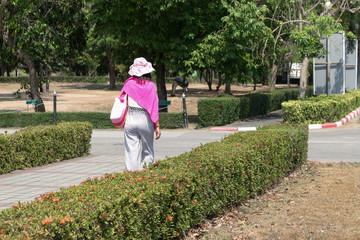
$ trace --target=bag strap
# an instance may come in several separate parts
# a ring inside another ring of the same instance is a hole
[[[119,98],[121,102],[124,102],[126,97],[126,101],[127,99],[127,94],[123,92],[120,96]]]

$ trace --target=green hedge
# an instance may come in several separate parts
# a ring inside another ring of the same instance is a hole
[[[223,211],[227,207],[233,206],[243,201],[247,198],[263,191],[274,184],[287,173],[306,160],[306,152],[307,136],[307,126],[273,126],[252,132],[237,133],[219,142],[210,143],[199,147],[190,152],[158,162],[149,168],[142,171],[109,174],[97,179],[89,179],[79,186],[62,189],[58,192],[43,195],[33,202],[17,205],[9,209],[2,210],[0,216],[0,236],[4,239],[150,239],[181,239],[188,229],[199,224],[207,217],[215,216]]]
[[[355,91],[350,91],[342,95],[332,95],[328,97],[323,95],[306,99],[307,100],[290,101],[282,104],[283,114],[284,118],[284,122],[293,123],[316,124],[324,123],[329,122],[334,122],[338,121],[352,111],[360,106],[360,89]]]
[[[50,163],[73,158],[89,154],[92,127],[89,123],[71,122],[50,126],[42,126],[30,127],[12,134],[0,134],[0,174],[7,173],[19,169],[24,169],[24,168],[44,165]]]
[[[204,127],[209,126],[219,126],[231,123],[235,121],[255,116],[263,115],[276,110],[281,109],[281,102],[297,99],[299,95],[299,89],[282,89],[269,92],[262,92],[244,95],[237,97],[230,97],[228,96],[224,97],[200,99],[198,101],[198,112],[200,125]],[[312,88],[311,87],[307,89],[307,96],[311,96],[312,92]]]
[[[209,126],[209,122],[212,125],[222,125],[226,124],[231,123],[237,120],[239,116],[239,107],[240,107],[238,99],[233,97],[220,97],[218,98],[212,98],[202,99],[198,100],[198,110],[199,122],[201,126]]]
[[[42,125],[53,125],[53,112],[38,112],[34,113],[14,112],[10,113],[0,113],[0,127],[6,128],[7,127],[22,127]],[[103,129],[111,128],[115,128],[109,118],[111,113],[101,112],[57,112],[57,122],[71,122],[75,121],[82,122],[90,122],[94,128]],[[182,113],[159,113],[160,117],[161,127],[166,129],[167,128],[183,128],[184,126],[183,116]]]

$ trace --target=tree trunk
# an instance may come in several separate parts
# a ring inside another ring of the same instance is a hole
[[[292,63],[290,62],[288,63],[287,64],[286,78],[287,82],[287,88],[290,88],[290,74],[292,66]]]
[[[45,112],[45,105],[44,105],[41,97],[40,94],[38,86],[38,81],[35,66],[33,61],[27,52],[17,48],[16,45],[15,41],[10,34],[9,32],[8,34],[7,43],[9,47],[15,50],[15,56],[22,60],[27,66],[28,67],[30,82],[30,98],[34,100],[40,100],[40,104],[36,105],[35,106],[35,112]]]
[[[208,86],[209,91],[212,91],[212,80],[213,82],[212,71],[210,70],[206,70],[205,73],[205,80]]]
[[[225,86],[225,91],[223,91],[227,94],[233,95],[232,94],[231,89],[231,85],[230,80],[227,80]]]
[[[113,58],[109,48],[106,48],[106,53],[109,63],[109,76],[110,86],[109,86],[112,90],[116,89],[115,78],[115,62]]]
[[[2,37],[3,39],[3,18],[2,7],[0,10],[0,46],[2,49],[3,42]],[[4,65],[0,62],[0,76],[4,76],[5,70],[6,72]],[[2,59],[0,59],[1,62]]]
[[[306,94],[307,78],[307,72],[309,61],[310,60],[306,57],[304,57],[301,68],[300,73],[300,80],[299,85],[300,83],[299,97],[304,99]],[[302,21],[303,17],[302,8],[302,0],[298,2],[298,7],[297,7],[299,18],[299,30],[300,32],[303,31],[303,26]]]
[[[165,64],[161,63],[157,63],[155,66],[156,72],[156,79],[157,91],[159,99],[160,100],[167,100],[167,93],[165,79]],[[160,111],[163,112],[167,112],[167,108],[164,108]]]
[[[0,63],[0,76],[3,77],[5,73],[5,71],[6,71],[4,66],[2,66],[4,65]]]
[[[305,57],[302,62],[301,70],[300,75],[300,92],[299,96],[304,99],[306,95],[306,90],[308,78],[307,73],[309,63],[309,59],[306,57]]]
[[[270,86],[270,91],[276,90],[275,89],[276,84],[278,69],[278,67],[273,61],[271,71],[270,73],[270,77],[269,77],[271,81]]]
[[[219,72],[218,75],[218,84],[216,88],[216,91],[220,91],[219,90],[222,84],[222,76]]]
[[[358,64],[357,69],[357,86],[359,90],[360,88],[360,64]],[[360,58],[360,42],[358,45],[358,55]],[[359,38],[360,36],[360,29],[359,31]]]

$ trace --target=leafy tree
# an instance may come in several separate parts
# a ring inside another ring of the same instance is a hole
[[[290,1],[272,0],[258,0],[257,5],[265,4],[270,10],[266,18],[266,23],[272,30],[275,41],[272,47],[267,48],[267,52],[271,67],[270,77],[271,81],[271,89],[274,89],[278,66],[284,65],[284,63],[292,61],[292,59],[300,60],[302,64],[300,84],[300,96],[305,97],[305,92],[307,84],[307,71],[309,63],[309,58],[324,54],[323,47],[319,39],[330,35],[335,31],[342,30],[338,16],[343,14],[346,11],[356,11],[355,7],[351,0],[337,0],[330,2],[322,0],[294,0]],[[330,3],[329,7],[325,6]]]
[[[116,48],[122,49],[122,54],[118,55],[121,62],[127,65],[137,56],[143,56],[153,63],[156,70],[156,80],[159,98],[164,100],[167,99],[166,91],[165,78],[166,66],[172,66],[176,68],[180,71],[186,72],[183,62],[195,48],[197,43],[201,39],[214,29],[214,25],[218,23],[223,11],[218,1],[194,0],[155,0],[150,2],[142,0],[115,0],[111,1],[99,0],[91,0],[91,11],[98,34],[102,35],[106,38],[117,39],[119,44]]]
[[[98,56],[102,56],[105,55],[108,63],[108,70],[110,81],[110,89],[115,89],[116,65],[117,61],[122,60],[126,61],[127,57],[123,57],[130,54],[125,51],[127,49],[125,45],[122,40],[121,35],[118,35],[115,30],[116,26],[112,25],[112,20],[108,19],[107,13],[109,12],[108,5],[101,0],[94,0],[90,2],[88,16],[88,20],[90,27],[88,34],[88,50]]]
[[[214,32],[206,36],[202,42],[198,44],[198,49],[192,53],[192,59],[187,62],[190,66],[195,66],[199,68],[214,68],[223,76],[222,79],[227,85],[225,92],[230,93],[230,83],[235,79],[239,77],[253,76],[254,72],[263,66],[264,62],[263,54],[265,43],[273,41],[270,28],[265,25],[264,21],[264,17],[267,11],[266,6],[257,6],[254,2],[246,1],[221,1],[227,11],[227,15],[222,18],[222,27]]]
[[[1,0],[0,10],[2,14],[3,28],[1,32],[4,41],[14,52],[15,56],[27,66],[30,80],[30,95],[31,99],[41,99],[38,86],[38,80],[37,73],[41,65],[50,66],[54,68],[61,65],[65,60],[73,57],[73,51],[78,49],[79,44],[78,37],[84,34],[81,24],[83,21],[82,9],[85,3],[81,0],[55,0],[51,1],[45,0],[34,0],[30,1],[24,0]],[[45,111],[45,106],[42,104],[36,106],[35,111]]]

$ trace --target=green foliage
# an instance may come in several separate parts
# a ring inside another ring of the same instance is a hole
[[[284,122],[293,123],[316,124],[339,121],[339,120],[358,107],[360,107],[360,89],[355,91],[350,91],[343,95],[332,95],[328,97],[322,95],[304,100],[284,102],[282,105],[283,112]]]
[[[22,127],[42,125],[53,125],[53,112],[36,112],[28,113],[18,112],[14,113],[1,113],[0,123],[0,127]],[[109,119],[111,113],[103,112],[57,112],[57,116],[56,118],[57,122],[71,122],[75,121],[80,122],[90,122],[94,128],[104,129],[111,128],[116,128]],[[182,113],[159,113],[161,125],[161,128],[183,128],[184,124]]]
[[[342,29],[341,24],[337,22],[334,18],[328,15],[322,16],[317,15],[319,14],[312,13],[308,17],[309,24],[304,25],[303,30],[296,30],[298,29],[292,31],[290,36],[294,44],[297,48],[297,54],[302,57],[318,57],[322,56],[326,54],[323,46],[321,42],[320,43],[320,38],[327,37],[333,34],[333,33]]]
[[[306,160],[307,126],[274,126],[253,132],[239,133],[227,137],[220,142],[210,143],[199,147],[188,153],[158,162],[149,168],[141,171],[108,174],[98,179],[88,179],[79,186],[62,189],[58,192],[45,194],[32,202],[24,204],[19,204],[9,209],[2,210],[0,217],[0,234],[1,238],[16,240],[26,237],[32,239],[150,239],[181,239],[188,229],[199,224],[207,217],[215,216],[222,212],[225,208],[233,206],[252,196],[262,192],[276,183],[280,179]]]
[[[266,93],[256,93],[244,95],[237,98],[231,97],[207,98],[198,100],[198,106],[199,122],[201,126],[219,126],[228,124],[241,119],[256,116],[263,115],[281,108],[281,103],[285,101],[297,99],[299,95],[299,89],[284,89],[282,90],[277,90]],[[310,87],[307,94],[311,94],[311,89]]]
[[[159,115],[160,120],[161,128],[166,129],[184,128],[184,123],[183,114],[181,113],[176,113],[160,112]]]
[[[221,1],[228,13],[221,19],[222,24],[221,28],[206,36],[198,45],[198,49],[192,52],[192,58],[185,63],[191,68],[213,69],[225,75],[224,82],[232,82],[234,78],[243,75],[248,75],[260,68],[263,63],[262,52],[264,48],[265,42],[270,43],[272,38],[271,30],[265,24],[263,20],[267,10],[266,5],[258,6],[254,3],[249,1]]]
[[[198,108],[199,122],[201,126],[218,125],[223,125],[231,123],[237,120],[239,116],[239,102],[237,98],[231,97],[221,97],[217,98],[198,99]]]
[[[84,30],[83,28],[85,20],[84,15],[82,11],[85,3],[83,0],[61,1],[53,1],[35,0],[31,1],[23,0],[15,0],[10,2],[3,10],[4,18],[2,22],[10,37],[4,37],[15,53],[18,50],[26,52],[28,56],[36,65],[37,71],[41,70],[41,65],[46,66],[51,65],[51,69],[54,70],[67,60],[72,59],[78,51],[82,50],[84,46]]]
[[[29,127],[23,130],[10,134],[0,135],[0,174],[7,173],[19,169],[23,169],[27,167],[41,166],[50,163],[69,159],[89,154],[92,129],[92,127],[89,123],[71,122],[50,126],[43,126]]]

